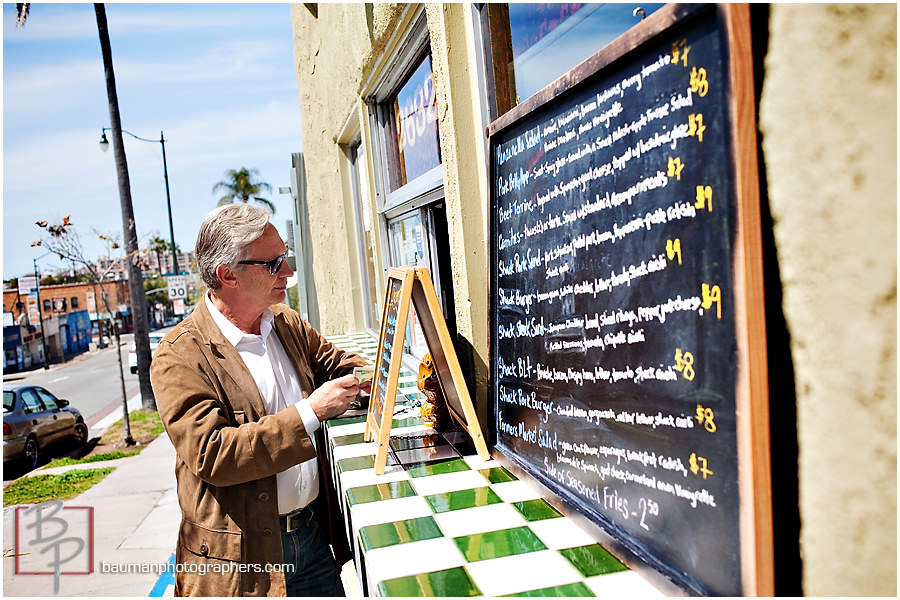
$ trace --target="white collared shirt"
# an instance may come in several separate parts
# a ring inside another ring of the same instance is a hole
[[[273,328],[274,313],[269,309],[263,312],[259,335],[244,333],[218,310],[207,293],[204,299],[213,319],[226,339],[232,343],[253,377],[262,398],[267,414],[271,415],[292,405],[296,407],[308,434],[314,443],[314,432],[319,428],[320,423],[303,392],[297,372]],[[283,515],[306,506],[317,497],[319,485],[316,459],[312,459],[287,469],[276,476],[279,514]]]

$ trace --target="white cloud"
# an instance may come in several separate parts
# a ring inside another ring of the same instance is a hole
[[[234,12],[248,5],[217,8],[199,15],[180,5],[107,5],[123,128],[152,141],[164,130],[176,242],[184,249],[192,248],[200,220],[216,204],[211,188],[230,168],[258,168],[261,178],[277,188],[288,184],[290,154],[303,148],[287,6],[281,7],[283,20],[263,5],[259,22]],[[4,6],[4,54],[3,246],[4,278],[29,270],[32,256],[41,254],[29,246],[41,232],[34,224],[37,219],[57,220],[68,214],[89,246],[92,228],[105,233],[122,232],[121,212],[113,152],[101,153],[98,147],[100,128],[109,124],[106,90],[92,6],[33,7],[25,37],[15,37],[13,51],[8,51],[9,5]],[[142,243],[156,231],[169,238],[160,144],[136,141],[125,135],[133,208]],[[288,196],[270,195],[278,210],[274,222],[283,224],[291,212]],[[181,41],[160,47],[159,40],[174,30]],[[87,251],[97,257],[104,249],[98,244]],[[159,36],[149,43],[148,28]],[[271,35],[286,30],[284,41]]]

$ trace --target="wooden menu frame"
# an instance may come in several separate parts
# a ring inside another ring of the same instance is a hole
[[[740,595],[773,595],[774,580],[768,386],[757,144],[751,34],[749,6],[743,4],[695,5],[671,4],[664,6],[553,83],[497,119],[487,129],[490,150],[491,224],[491,265],[496,265],[509,256],[500,254],[498,208],[501,176],[508,190],[522,181],[508,175],[517,159],[526,171],[525,158],[515,159],[519,147],[503,157],[510,162],[502,171],[499,160],[494,160],[496,149],[541,124],[554,114],[571,108],[570,99],[610,78],[635,64],[649,66],[659,55],[648,50],[675,31],[693,30],[695,23],[710,19],[721,37],[723,72],[729,87],[722,109],[727,114],[730,143],[721,149],[731,178],[735,205],[733,247],[719,259],[731,267],[736,376],[733,381],[734,450],[737,457],[735,488],[739,489],[737,523],[740,539],[739,571],[733,579],[740,587]],[[692,593],[717,593],[705,585],[703,568],[682,570],[672,566],[670,559],[685,548],[678,545],[679,538],[672,538],[673,553],[652,551],[606,515],[586,505],[544,473],[543,466],[510,442],[509,434],[495,446],[500,461],[534,477],[569,508],[603,530],[643,562]],[[510,343],[500,341],[498,320],[500,276],[491,274],[491,390],[498,416],[497,387],[500,379],[498,357]],[[509,248],[512,226],[504,224],[505,246]],[[670,531],[658,535],[669,541]],[[532,155],[522,146],[522,157]],[[593,197],[594,188],[584,193]],[[537,239],[528,241],[534,248]]]
[[[366,424],[365,440],[377,442],[374,468],[376,474],[383,474],[386,466],[388,449],[410,302],[415,307],[450,414],[471,437],[479,456],[485,461],[491,458],[453,346],[428,269],[423,267],[391,268],[388,273],[382,321],[375,364],[376,368]]]
[[[396,397],[400,367],[414,273],[413,271],[391,268],[389,270],[382,316],[382,322],[377,349],[374,374],[368,410],[364,440],[377,442],[375,465],[376,474],[383,474],[386,463],[388,444]],[[384,418],[388,419],[386,427],[384,423]]]

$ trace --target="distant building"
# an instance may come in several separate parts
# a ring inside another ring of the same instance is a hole
[[[167,253],[158,254],[150,251],[140,254],[140,264],[144,278],[155,274],[162,275],[172,275],[172,259],[171,254]],[[115,261],[108,259],[98,259],[98,271],[107,273],[106,279],[117,280],[127,280],[128,276],[127,264],[123,261]],[[180,274],[189,274],[195,272],[196,260],[194,252],[178,252],[178,266]]]
[[[4,321],[4,370],[8,372],[27,369],[44,362],[44,350],[41,340],[41,316],[49,362],[61,362],[74,355],[89,349],[91,343],[104,344],[112,334],[108,327],[110,316],[123,333],[132,330],[131,305],[127,283],[123,280],[106,282],[104,288],[108,296],[109,312],[105,309],[99,285],[91,283],[81,283],[40,286],[39,299],[34,295],[23,295],[17,290],[3,290]]]

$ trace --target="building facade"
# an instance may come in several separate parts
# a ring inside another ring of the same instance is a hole
[[[90,348],[91,343],[108,343],[112,334],[107,328],[110,315],[124,333],[132,330],[131,306],[127,281],[108,281],[104,286],[108,299],[110,311],[105,309],[99,286],[91,283],[82,283],[41,286],[38,295],[24,295],[15,290],[3,290],[3,302],[5,322],[4,347],[8,368],[18,370],[29,368],[44,362],[44,351],[41,336],[41,317],[49,362],[59,362]],[[41,303],[39,311],[35,300]]]
[[[896,5],[777,5],[751,6],[752,68],[755,81],[767,329],[776,594],[896,596],[896,90]],[[321,4],[291,5],[304,149],[295,197],[304,251],[297,260],[314,324],[326,334],[379,329],[388,266],[428,266],[482,423],[490,424],[488,366],[490,359],[490,189],[486,129],[490,123],[574,68],[661,5],[550,5],[480,4]],[[553,46],[589,22],[593,38],[554,53]],[[416,357],[425,351],[414,325],[407,350]],[[855,568],[834,568],[838,556],[851,557]]]
[[[167,275],[172,273],[173,267],[171,253],[157,253],[150,250],[143,250],[141,258],[141,267],[145,277],[155,275]],[[126,263],[120,260],[114,260],[99,258],[97,264],[98,272],[108,273],[108,277],[127,280],[128,274],[128,268]],[[189,274],[195,272],[196,259],[193,251],[187,252],[178,251],[178,266],[180,274]]]

